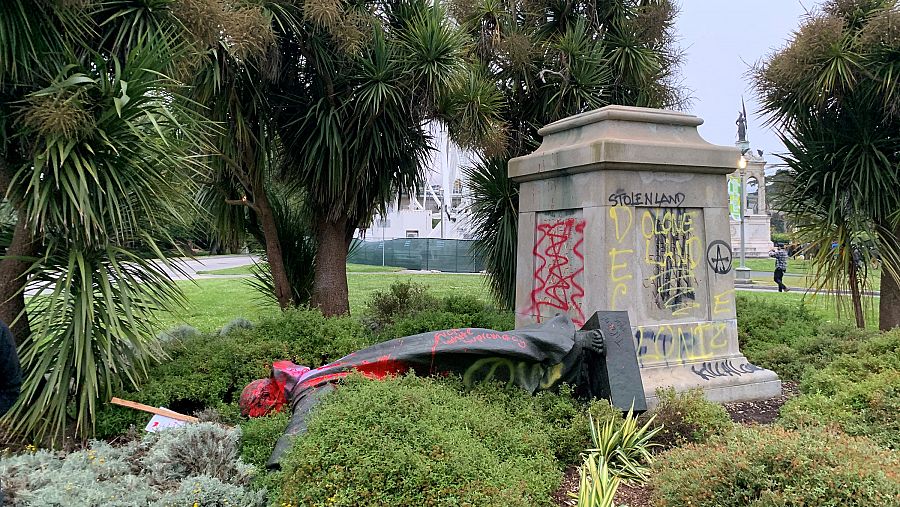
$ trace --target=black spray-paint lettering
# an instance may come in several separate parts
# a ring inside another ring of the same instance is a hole
[[[639,206],[662,207],[677,207],[681,206],[685,199],[685,194],[681,193],[672,194],[663,192],[617,192],[610,194],[608,199],[609,203],[614,206]]]
[[[764,369],[749,363],[743,363],[736,366],[729,360],[714,362],[704,362],[700,367],[694,366],[691,367],[692,372],[696,375],[707,381],[715,378],[740,376],[754,373]]]

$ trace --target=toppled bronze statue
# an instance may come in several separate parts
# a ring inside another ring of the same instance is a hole
[[[540,325],[507,332],[473,328],[446,330],[393,339],[351,354],[314,370],[282,360],[274,364],[272,378],[255,381],[246,387],[240,399],[243,415],[259,416],[277,409],[286,402],[292,407],[292,418],[277,444],[267,466],[278,467],[281,456],[290,446],[291,438],[306,431],[308,414],[323,395],[334,389],[334,383],[355,371],[371,378],[380,379],[390,375],[412,372],[419,376],[459,374],[467,386],[484,381],[502,381],[531,393],[555,388],[564,383],[573,385],[579,396],[608,398],[615,406],[624,409],[646,410],[646,403],[626,312],[598,312],[578,331],[567,316],[559,315]]]

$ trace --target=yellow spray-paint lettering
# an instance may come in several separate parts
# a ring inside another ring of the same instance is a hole
[[[730,289],[714,296],[712,312],[714,316],[717,315],[730,314],[734,308],[734,303],[733,299],[734,289]]]

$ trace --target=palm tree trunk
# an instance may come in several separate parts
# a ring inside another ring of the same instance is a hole
[[[9,325],[18,345],[31,335],[28,317],[25,311],[25,299],[24,288],[27,282],[26,273],[31,264],[30,259],[38,254],[38,243],[33,236],[28,226],[24,212],[20,211],[12,240],[6,252],[4,260],[0,260],[0,319]]]
[[[851,293],[851,298],[857,327],[861,329],[865,329],[865,323],[860,290],[859,277],[859,269],[856,260],[851,257],[849,271],[849,278]]]
[[[883,265],[881,279],[879,311],[879,328],[884,331],[887,331],[900,326],[900,284],[891,274],[887,268]],[[894,230],[894,236],[893,240],[896,244],[900,244],[900,224]]]
[[[293,304],[292,289],[285,269],[281,244],[273,211],[265,191],[254,192],[254,207],[262,229],[265,240],[266,256],[273,279],[275,295],[281,309],[289,308]]]
[[[320,220],[316,231],[318,248],[316,258],[313,292],[311,300],[311,305],[320,309],[325,316],[345,315],[350,313],[349,305],[346,266],[348,250],[347,235],[347,224],[348,220],[346,216],[334,222]]]
[[[31,263],[28,258],[36,256],[38,252],[38,243],[33,236],[27,224],[27,220],[23,211],[17,210],[17,221],[12,240],[0,263],[0,319],[9,325],[17,344],[23,343],[31,334],[30,324],[25,309],[24,287],[27,282],[26,273]],[[0,200],[9,197],[12,175],[6,159],[0,155]]]

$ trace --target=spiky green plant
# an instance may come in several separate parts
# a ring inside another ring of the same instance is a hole
[[[292,294],[292,301],[295,306],[308,305],[312,294],[316,247],[313,235],[314,230],[310,222],[309,213],[301,200],[288,198],[276,191],[270,194],[279,240],[283,246],[283,255],[282,260]],[[263,256],[262,260],[251,268],[252,277],[246,281],[263,299],[276,302],[274,282],[267,257]],[[263,232],[257,224],[251,224],[250,231],[260,243],[266,241]]]
[[[775,206],[794,219],[801,236],[819,248],[810,252],[816,278],[822,288],[851,290],[859,325],[863,325],[859,294],[867,281],[858,271],[877,255],[882,260],[880,311],[880,325],[884,330],[900,325],[900,150],[900,100],[900,4],[895,0],[828,0],[810,13],[786,45],[766,59],[753,71],[762,111],[778,130],[789,152],[783,156],[792,185]],[[835,252],[830,248],[833,241],[839,243]]]
[[[618,488],[621,483],[621,479],[612,475],[606,461],[598,455],[593,453],[586,456],[583,463],[579,469],[579,487],[577,493],[571,494],[572,498],[576,499],[578,507],[614,507],[614,499]]]
[[[4,59],[0,71],[0,192],[16,211],[16,230],[0,263],[0,317],[19,325],[19,351],[25,376],[22,395],[3,421],[4,426],[33,437],[60,437],[71,429],[82,435],[91,434],[95,409],[119,384],[139,382],[148,363],[158,357],[154,325],[157,312],[178,306],[182,299],[166,268],[172,269],[159,246],[168,242],[163,225],[179,218],[179,210],[193,191],[195,178],[205,170],[199,155],[207,152],[211,124],[196,112],[184,94],[185,85],[170,76],[176,62],[189,55],[185,33],[177,23],[133,23],[159,5],[164,15],[173,1],[137,2],[25,2],[17,0],[2,3],[0,38]],[[25,308],[26,282],[36,291]],[[135,254],[144,250],[160,260],[149,261]]]
[[[638,426],[638,420],[631,409],[622,420],[611,418],[602,423],[595,421],[589,413],[589,422],[593,447],[586,450],[583,462],[579,469],[580,480],[578,493],[569,494],[578,501],[578,507],[614,507],[613,501],[617,490],[621,482],[645,483],[648,479],[652,456],[650,450],[657,445],[651,441],[661,428],[651,428],[655,417],[650,418],[643,426]]]
[[[507,159],[503,157],[482,158],[478,163],[463,170],[470,189],[475,198],[469,209],[475,235],[479,238],[486,238],[475,242],[474,248],[481,255],[488,270],[491,274],[489,281],[492,292],[497,302],[505,309],[513,309],[515,304],[516,264],[516,243],[518,223],[517,209],[519,192],[518,187],[507,176],[506,169]]]
[[[649,464],[652,460],[650,450],[657,445],[652,443],[652,439],[662,428],[652,428],[655,417],[651,417],[643,426],[638,426],[638,419],[630,409],[622,421],[608,420],[601,424],[590,419],[592,443],[594,447],[586,450],[590,454],[596,454],[605,461],[610,469],[612,475],[625,481],[646,482],[649,471]]]

